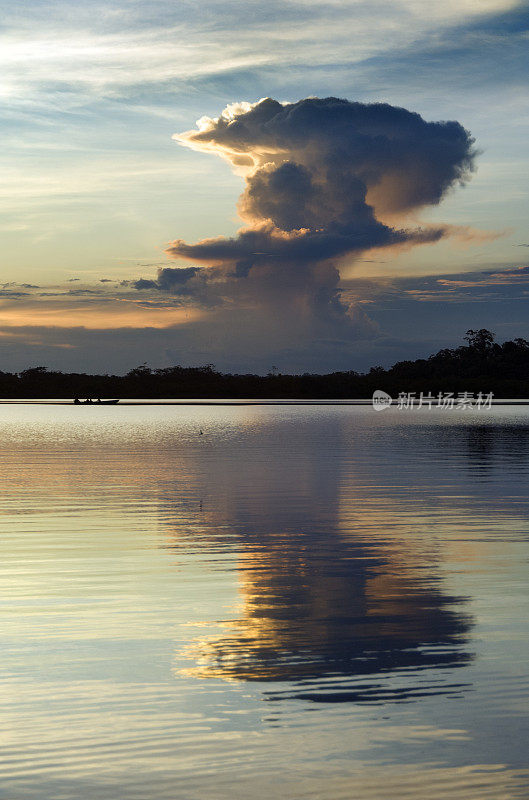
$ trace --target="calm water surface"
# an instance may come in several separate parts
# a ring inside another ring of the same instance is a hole
[[[527,563],[529,555],[529,408],[497,408],[487,412],[400,411],[338,406],[91,407],[18,405],[0,407],[2,607],[1,800],[205,800],[446,798],[506,800],[529,797],[528,740],[529,692]]]

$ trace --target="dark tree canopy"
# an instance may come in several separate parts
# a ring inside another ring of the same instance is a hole
[[[37,366],[16,373],[0,372],[0,398],[71,398],[75,397],[166,398],[369,398],[376,389],[384,390],[394,397],[400,392],[493,392],[496,397],[529,397],[529,340],[519,338],[499,344],[491,331],[484,329],[468,330],[465,337],[467,344],[453,349],[443,349],[426,359],[400,361],[387,369],[376,365],[363,375],[351,370],[322,374],[283,374],[273,365],[267,375],[241,374],[224,374],[217,371],[212,364],[192,367],[174,366],[163,368],[151,368],[146,363],[132,369],[125,375],[91,375],[83,373],[64,373]]]
[[[483,328],[478,330],[468,329],[464,338],[468,343],[469,347],[477,352],[482,353],[491,352],[494,348],[494,343],[495,337],[493,333],[488,330]]]

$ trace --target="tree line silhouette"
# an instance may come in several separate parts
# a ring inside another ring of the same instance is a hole
[[[133,369],[124,375],[94,375],[82,373],[65,373],[38,366],[16,373],[0,372],[0,398],[56,398],[89,397],[158,398],[304,398],[337,399],[370,397],[375,389],[381,389],[395,397],[400,392],[493,392],[496,397],[529,397],[529,341],[519,338],[499,344],[488,329],[470,330],[465,336],[466,344],[454,349],[443,349],[425,359],[399,361],[387,370],[377,365],[364,374],[352,370],[321,374],[281,374],[274,367],[268,375],[220,373],[210,364],[194,367],[175,366],[153,369],[144,364]]]

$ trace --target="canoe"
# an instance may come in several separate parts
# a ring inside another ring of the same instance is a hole
[[[78,404],[101,405],[115,405],[119,403],[119,399],[114,399],[110,400],[81,400],[75,401],[74,399],[74,404]]]

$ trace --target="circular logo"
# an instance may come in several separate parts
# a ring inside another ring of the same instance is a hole
[[[373,394],[372,399],[372,403],[374,410],[379,411],[383,410],[391,406],[392,402],[392,397],[384,391],[380,390],[376,390]]]

